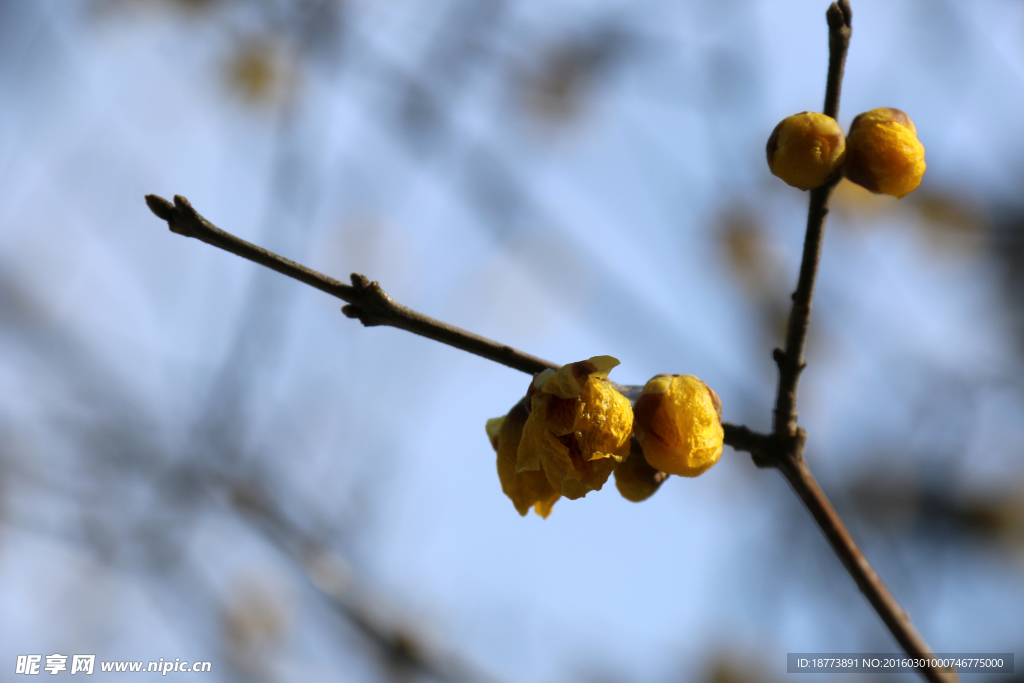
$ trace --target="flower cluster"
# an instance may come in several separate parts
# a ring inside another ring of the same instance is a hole
[[[522,516],[532,507],[541,517],[547,517],[558,498],[578,499],[595,490],[600,490],[614,471],[617,488],[626,499],[637,502],[652,496],[668,474],[695,477],[716,463],[724,448],[718,396],[696,377],[660,375],[649,381],[634,405],[606,377],[620,361],[609,356],[598,356],[535,375],[525,396],[507,415],[487,421],[487,433],[497,454],[497,467],[502,489]]]
[[[925,171],[924,148],[917,137],[916,127],[906,113],[898,109],[883,107],[859,114],[853,121],[848,135],[844,137],[841,129],[834,119],[820,113],[804,112],[788,117],[778,124],[769,138],[766,150],[770,171],[792,186],[806,191],[823,185],[840,169],[845,177],[873,192],[891,195],[900,198],[911,192],[919,186]]]

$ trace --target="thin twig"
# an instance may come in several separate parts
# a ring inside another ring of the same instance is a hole
[[[422,314],[397,302],[384,292],[378,283],[358,274],[351,274],[352,285],[348,285],[239,238],[216,227],[197,212],[184,197],[176,195],[173,203],[153,194],[145,196],[147,204],[155,215],[167,221],[171,232],[194,238],[257,263],[309,285],[347,302],[341,311],[348,317],[357,319],[365,326],[390,326],[432,339],[518,370],[532,374],[548,368],[558,369],[558,365]]]
[[[820,262],[822,243],[831,196],[842,175],[838,171],[827,183],[811,191],[805,240],[797,287],[792,297],[793,303],[788,326],[785,350],[776,348],[773,354],[779,369],[779,382],[773,433],[767,440],[754,440],[753,445],[762,447],[759,452],[752,451],[756,465],[777,467],[789,482],[821,529],[846,569],[906,653],[914,658],[931,659],[932,652],[858,547],[812,475],[803,457],[807,433],[798,426],[797,391],[800,374],[805,366],[804,355],[815,283]],[[837,0],[827,10],[830,55],[824,109],[826,115],[836,119],[838,114],[844,66],[851,35],[852,11],[848,0]],[[959,680],[956,675],[927,666],[918,668],[927,680],[937,683]]]
[[[775,410],[774,433],[791,438],[797,435],[797,390],[800,375],[805,366],[804,351],[809,324],[815,281],[820,260],[825,224],[832,192],[839,180],[838,176],[821,187],[811,190],[806,234],[797,288],[792,297],[793,302],[787,330],[786,350],[776,348],[773,355],[779,369],[779,384]]]

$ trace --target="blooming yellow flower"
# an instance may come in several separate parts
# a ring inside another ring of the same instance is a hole
[[[578,499],[591,491],[601,489],[618,461],[628,455],[633,416],[629,400],[613,388],[607,378],[608,372],[620,362],[609,356],[599,356],[564,366],[557,371],[547,370],[537,375],[527,396],[531,408],[518,447],[516,473],[543,471],[552,489],[570,499]]]
[[[804,112],[784,118],[772,132],[766,146],[767,159],[770,171],[790,185],[803,190],[809,190],[823,185],[843,162],[846,156],[846,143],[842,130],[834,119],[823,114],[811,112]]]
[[[906,113],[898,109],[884,107],[874,109],[859,115],[853,120],[847,140],[848,149],[844,175],[853,182],[875,193],[887,194],[900,198],[911,192],[919,186],[926,168],[924,157],[924,148],[917,137],[916,127]]]
[[[703,473],[718,461],[723,451],[724,432],[721,422],[721,404],[717,394],[693,375],[657,375],[646,384],[634,407],[635,419],[635,434],[651,467],[665,473],[693,477]]]

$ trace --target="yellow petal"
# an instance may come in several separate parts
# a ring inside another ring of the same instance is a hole
[[[546,519],[551,513],[554,503],[561,497],[556,492],[550,499],[542,501],[538,501],[534,506],[535,513]]]
[[[522,438],[518,446],[517,453],[516,472],[540,470],[540,454],[543,447],[543,441],[547,411],[547,402],[551,399],[547,394],[537,393],[532,398],[532,406],[522,432]]]
[[[498,436],[502,423],[506,420],[505,416],[493,418],[487,420],[485,427],[486,432],[494,450],[498,450]]]
[[[619,360],[611,356],[605,355],[592,357],[585,362],[591,364],[595,369],[590,375],[601,378],[606,378],[611,370],[620,364]]]
[[[518,449],[528,414],[524,405],[520,402],[511,410],[501,426],[498,437],[497,469],[503,492],[510,498],[520,515],[525,515],[532,506],[541,514],[540,510],[547,510],[542,516],[546,517],[559,495],[551,486],[542,470],[517,472]]]
[[[591,491],[600,490],[613,471],[615,463],[614,459],[602,459],[591,461],[584,460],[579,451],[574,437],[563,437],[559,438],[547,432],[544,442],[544,447],[541,452],[542,467],[553,489],[561,493],[565,498],[574,499],[582,498]],[[569,442],[569,446],[563,443],[563,439]]]
[[[548,395],[546,409],[545,428],[556,436],[565,436],[573,433],[574,429],[579,401],[578,399],[563,399]]]
[[[561,491],[563,483],[566,479],[574,479],[578,481],[580,476],[573,465],[569,452],[569,447],[549,432],[545,432],[542,447],[539,452],[539,456],[548,480],[554,489]]]
[[[542,391],[565,399],[578,397],[582,391],[584,385],[590,376],[605,378],[611,370],[619,364],[618,360],[610,356],[596,356],[587,360],[564,365],[540,386]]]
[[[547,368],[536,375],[533,382],[533,385],[536,389],[540,389],[550,378],[554,376],[556,371],[550,368]]]
[[[576,412],[573,430],[582,456],[586,460],[592,460],[611,457],[620,462],[629,450],[629,442],[633,426],[633,411],[629,400],[613,388],[607,380],[591,376],[581,393]]]
[[[565,399],[576,398],[582,389],[582,385],[589,373],[577,362],[563,366],[540,387],[542,392]]]
[[[598,459],[590,461],[584,461],[581,457],[578,461],[573,460],[580,477],[580,482],[584,488],[582,495],[593,491],[600,490],[610,477],[615,467],[616,463],[615,459],[611,458]]]

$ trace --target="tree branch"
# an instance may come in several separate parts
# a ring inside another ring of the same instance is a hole
[[[417,334],[530,374],[549,368],[558,369],[558,365],[422,314],[397,302],[384,292],[378,283],[358,274],[351,274],[352,285],[348,285],[237,237],[216,227],[197,212],[183,196],[175,195],[173,204],[162,197],[151,194],[144,198],[153,213],[167,222],[172,232],[196,239],[277,271],[347,302],[342,311],[347,317],[357,319],[365,326],[390,326]]]

